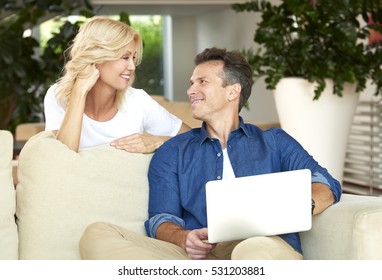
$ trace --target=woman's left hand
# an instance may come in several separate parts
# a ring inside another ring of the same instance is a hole
[[[137,133],[117,139],[111,142],[111,146],[112,146],[118,149],[124,150],[128,152],[137,153],[151,153],[156,151],[164,142],[171,137],[165,136],[156,136],[148,134],[139,134]]]

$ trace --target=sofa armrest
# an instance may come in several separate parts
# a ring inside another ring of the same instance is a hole
[[[301,233],[302,246],[305,259],[343,259],[347,260],[354,259],[382,259],[382,198],[367,196],[343,194],[340,202],[332,206],[322,213],[313,218],[313,225],[311,230],[306,232]]]
[[[18,259],[18,237],[17,228],[14,217],[16,205],[15,192],[12,177],[12,165],[11,165],[13,153],[13,137],[10,131],[0,130],[0,260],[5,260]]]

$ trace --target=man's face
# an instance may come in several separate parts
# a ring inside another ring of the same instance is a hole
[[[222,87],[223,82],[222,78],[223,74],[223,61],[209,61],[196,66],[190,79],[190,86],[187,92],[192,108],[192,114],[194,118],[204,121],[208,121],[212,118],[220,118],[228,107],[229,100],[228,95],[231,90],[231,86]]]

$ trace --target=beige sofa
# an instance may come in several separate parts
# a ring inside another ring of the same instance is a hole
[[[141,234],[145,234],[143,223],[147,216],[148,188],[147,172],[152,154],[133,154],[118,150],[106,145],[83,150],[78,153],[73,152],[55,138],[51,132],[40,132],[28,140],[19,157],[17,176],[19,181],[15,190],[12,177],[12,135],[7,131],[0,131],[0,259],[79,259],[78,241],[87,224],[99,221],[111,222],[128,228]],[[322,214],[314,217],[312,230],[302,234],[302,244],[306,259],[382,259],[382,198],[351,195],[343,195],[341,202],[330,208]]]

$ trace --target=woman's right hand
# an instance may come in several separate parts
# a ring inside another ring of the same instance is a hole
[[[88,95],[86,94],[90,91],[97,81],[100,75],[99,71],[94,64],[92,64],[87,66],[80,72],[79,72],[73,86],[73,90],[78,93],[81,94]]]

